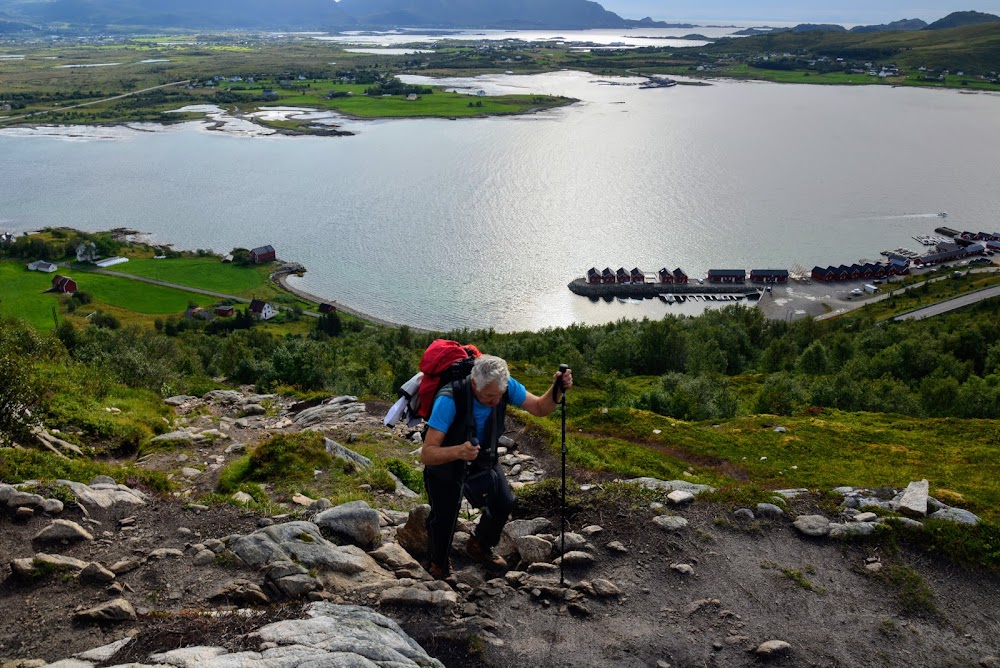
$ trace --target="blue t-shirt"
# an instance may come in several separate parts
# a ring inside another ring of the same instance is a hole
[[[436,398],[432,408],[431,416],[428,422],[429,427],[446,433],[452,425],[456,415],[456,407],[453,397],[445,395],[441,395]],[[485,429],[487,421],[493,409],[483,404],[473,397],[473,412],[475,419],[478,439],[482,444],[485,440]],[[526,389],[521,383],[510,377],[508,383],[507,390],[511,404],[519,407],[523,405],[527,395]]]

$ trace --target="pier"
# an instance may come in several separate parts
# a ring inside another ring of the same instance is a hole
[[[620,283],[596,284],[588,283],[585,278],[577,278],[567,286],[575,294],[592,298],[604,298],[609,300],[615,298],[656,298],[660,295],[739,295],[756,297],[762,292],[760,288],[744,284],[696,284],[647,282],[641,283]]]

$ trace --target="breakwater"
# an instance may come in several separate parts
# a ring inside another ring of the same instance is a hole
[[[685,295],[700,294],[712,294],[757,295],[761,292],[759,288],[745,284],[704,284],[638,283],[590,284],[583,278],[577,278],[568,285],[569,289],[575,294],[593,298],[653,298],[663,294]]]

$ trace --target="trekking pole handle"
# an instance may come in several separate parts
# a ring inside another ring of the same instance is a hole
[[[563,375],[570,367],[566,364],[559,364],[559,374],[555,381],[554,398],[557,393],[560,395],[560,400],[564,400],[565,391],[563,384]],[[555,403],[559,403],[558,399]]]

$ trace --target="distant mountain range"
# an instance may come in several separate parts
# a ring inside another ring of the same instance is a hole
[[[959,11],[951,14],[933,23],[929,24],[920,19],[904,19],[886,24],[877,25],[855,26],[849,30],[838,24],[800,24],[787,30],[794,32],[813,32],[822,31],[867,33],[893,31],[937,30],[989,23],[1000,22],[1000,16],[974,11]],[[759,30],[751,34],[762,34]]]
[[[646,17],[640,20],[625,19],[591,0],[338,0],[166,0],[0,0],[0,34],[36,30],[102,31],[146,29],[355,30],[397,28],[425,28],[561,29],[681,27]],[[975,11],[954,12],[930,25],[919,19],[905,19],[882,25],[856,26],[851,32],[930,30],[1000,21],[1000,17]],[[794,32],[847,31],[843,26],[830,24],[802,24],[788,30]]]
[[[51,29],[63,26],[78,30],[145,28],[293,30],[324,30],[406,28],[580,29],[594,28],[673,27],[666,23],[650,19],[628,20],[590,0],[339,0],[285,0],[279,3],[268,0],[80,0],[0,0],[0,32],[22,28],[27,24],[39,28]]]

